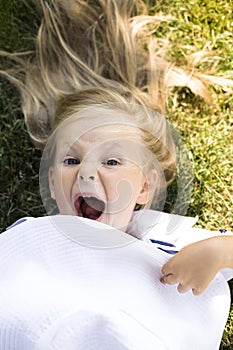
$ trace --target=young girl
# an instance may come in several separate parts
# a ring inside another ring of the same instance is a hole
[[[172,181],[175,175],[175,147],[167,124],[160,111],[164,112],[167,93],[172,86],[188,86],[208,99],[208,92],[200,80],[196,86],[197,78],[167,63],[156,51],[156,41],[150,34],[152,25],[158,18],[148,16],[144,3],[140,1],[94,1],[89,3],[71,0],[65,1],[51,1],[51,5],[41,2],[44,16],[38,35],[37,50],[31,57],[23,59],[16,56],[16,60],[20,65],[19,70],[11,73],[2,72],[19,87],[22,95],[23,109],[30,136],[35,144],[44,150],[40,176],[42,196],[47,209],[48,185],[51,198],[55,201],[59,213],[65,215],[75,215],[102,222],[138,237],[156,243],[158,247],[171,253],[177,253],[162,268],[162,283],[178,284],[178,290],[182,293],[191,289],[196,296],[203,292],[218,272],[225,268],[233,268],[233,237],[229,235],[207,233],[185,226],[173,227],[169,235],[169,225],[175,225],[173,215],[161,215],[161,223],[158,219],[158,212],[144,209],[163,203],[167,185]],[[162,227],[164,222],[168,224],[162,232]]]
[[[188,219],[147,209],[152,204],[161,203],[166,185],[174,178],[175,147],[166,120],[157,112],[151,111],[139,104],[130,91],[116,89],[90,88],[61,98],[58,102],[54,118],[54,129],[45,147],[41,163],[40,184],[45,207],[49,212],[47,187],[61,215],[50,216],[46,226],[45,218],[33,219],[28,223],[17,225],[2,237],[8,251],[16,244],[14,251],[15,265],[8,261],[12,271],[10,281],[3,278],[3,289],[11,290],[10,285],[20,290],[17,304],[4,294],[0,309],[3,317],[0,323],[4,334],[0,338],[3,349],[18,336],[21,344],[16,349],[34,349],[77,349],[108,349],[110,344],[114,350],[129,349],[190,349],[218,349],[229,303],[222,276],[231,277],[233,269],[228,273],[222,269],[232,266],[232,236],[212,237],[187,246],[187,242],[213,236],[210,232],[192,228]],[[194,295],[200,294],[214,278],[213,285],[195,301],[191,293],[181,297],[175,290],[162,289],[159,278],[165,283],[179,283],[178,290],[182,292],[192,289]],[[26,303],[27,295],[30,301],[30,314],[18,310],[20,301]],[[146,242],[144,254],[136,249],[135,241],[130,235]],[[136,329],[131,318],[121,318],[118,311],[126,308],[128,317],[135,316],[138,323]],[[214,335],[205,342],[203,338],[204,328],[214,329]],[[165,275],[161,277],[160,269],[164,258],[161,249],[166,256],[176,255],[161,268]],[[125,231],[124,246],[129,248],[124,251],[118,230]],[[100,245],[106,249],[97,249],[102,231],[108,231]],[[59,225],[60,217],[64,218],[65,228]],[[5,339],[10,323],[12,333]],[[71,220],[76,216],[82,217],[82,221]],[[15,313],[20,321],[20,326],[14,319]],[[186,245],[179,253],[178,248]],[[135,253],[138,258],[131,260]],[[214,276],[221,270],[221,274]]]
[[[200,229],[194,229],[183,232],[182,225],[173,227],[172,234],[166,229],[164,233],[159,232],[157,215],[144,209],[152,206],[157,208],[159,203],[164,203],[165,190],[168,184],[173,180],[175,173],[175,146],[166,120],[158,112],[150,111],[129,91],[117,88],[113,89],[93,88],[80,91],[75,94],[65,96],[58,101],[54,119],[54,130],[45,148],[41,164],[41,186],[44,203],[49,212],[46,188],[46,173],[49,178],[49,188],[51,196],[56,202],[59,213],[65,215],[76,215],[105,223],[139,238],[158,242],[159,240],[168,241],[180,248],[187,245],[169,261],[162,269],[164,276],[160,279],[163,283],[178,284],[178,292],[185,292],[191,289],[195,295],[201,294],[219,271],[225,268],[233,268],[232,253],[233,236],[204,231],[200,233]],[[132,215],[135,208],[139,211],[136,218]],[[143,229],[137,227],[139,220]],[[187,244],[201,239],[201,241],[188,245]],[[232,276],[232,272],[228,273],[228,278]]]

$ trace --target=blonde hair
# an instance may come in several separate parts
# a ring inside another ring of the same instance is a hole
[[[61,96],[72,94],[90,88],[102,88],[115,90],[116,84],[119,89],[131,91],[140,100],[150,108],[159,110],[164,113],[168,90],[175,86],[188,86],[194,93],[199,94],[208,100],[209,96],[208,91],[200,76],[183,70],[164,60],[168,47],[161,39],[157,39],[153,34],[161,22],[168,19],[161,15],[149,16],[147,7],[142,0],[49,0],[51,1],[39,0],[43,16],[37,38],[36,51],[23,54],[8,54],[0,51],[0,54],[14,60],[15,64],[13,69],[9,71],[0,71],[0,73],[8,78],[19,88],[22,98],[22,106],[29,133],[35,145],[42,148],[55,123],[54,117],[57,104]],[[203,80],[208,81],[206,75]]]

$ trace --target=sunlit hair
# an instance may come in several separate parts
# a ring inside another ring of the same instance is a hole
[[[33,141],[39,148],[43,148],[44,143],[54,126],[54,117],[57,103],[61,96],[78,92],[90,88],[100,88],[111,89],[118,85],[120,90],[125,88],[141,99],[150,109],[152,105],[164,113],[168,92],[173,86],[188,86],[195,94],[199,94],[208,101],[210,96],[204,82],[216,82],[224,85],[224,80],[214,80],[206,75],[202,75],[190,70],[185,71],[166,61],[170,47],[168,40],[157,39],[154,33],[161,23],[168,20],[167,16],[157,15],[149,15],[147,7],[142,0],[52,0],[48,1],[39,0],[40,7],[43,18],[38,34],[36,48],[34,52],[15,54],[0,52],[1,55],[13,60],[14,64],[13,69],[6,71],[2,70],[0,73],[8,78],[19,88],[22,98],[22,106],[29,133]],[[99,94],[96,98],[100,98]]]

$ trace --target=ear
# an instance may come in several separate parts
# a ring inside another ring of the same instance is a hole
[[[55,193],[54,178],[54,167],[52,166],[50,166],[48,174],[49,185],[51,198],[55,200],[56,199],[55,197]]]
[[[146,204],[150,201],[156,187],[158,176],[156,170],[151,170],[151,171],[148,176],[146,176],[144,175],[142,186],[142,188],[138,196],[136,203],[141,205],[145,205]]]

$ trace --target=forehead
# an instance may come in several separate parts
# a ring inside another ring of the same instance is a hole
[[[92,142],[98,143],[109,142],[117,140],[127,140],[142,143],[141,133],[138,127],[132,123],[131,124],[127,121],[120,121],[114,122],[110,120],[104,120],[104,118],[100,120],[94,120],[94,121],[90,118],[73,118],[61,124],[57,133],[56,138],[56,144],[60,146],[64,144],[72,146],[71,145],[84,142],[88,143]]]
[[[96,143],[101,142],[106,142],[111,143],[111,141],[117,141],[124,140],[140,142],[141,144],[141,138],[140,133],[138,129],[134,127],[120,124],[113,124],[111,125],[107,125],[96,127],[95,129],[87,131],[87,132],[82,135],[81,134],[80,141],[84,142],[95,141]]]
[[[143,166],[149,163],[154,156],[144,143],[142,135],[143,131],[136,125],[135,121],[132,121],[133,118],[128,118],[123,115],[118,116],[114,115],[114,121],[111,115],[106,115],[98,115],[98,118],[90,118],[89,115],[80,118],[75,116],[64,121],[57,130],[54,135],[53,142],[55,152],[54,155],[62,157],[68,153],[74,154],[82,157],[88,155],[96,160],[103,156],[119,156],[134,162]]]

